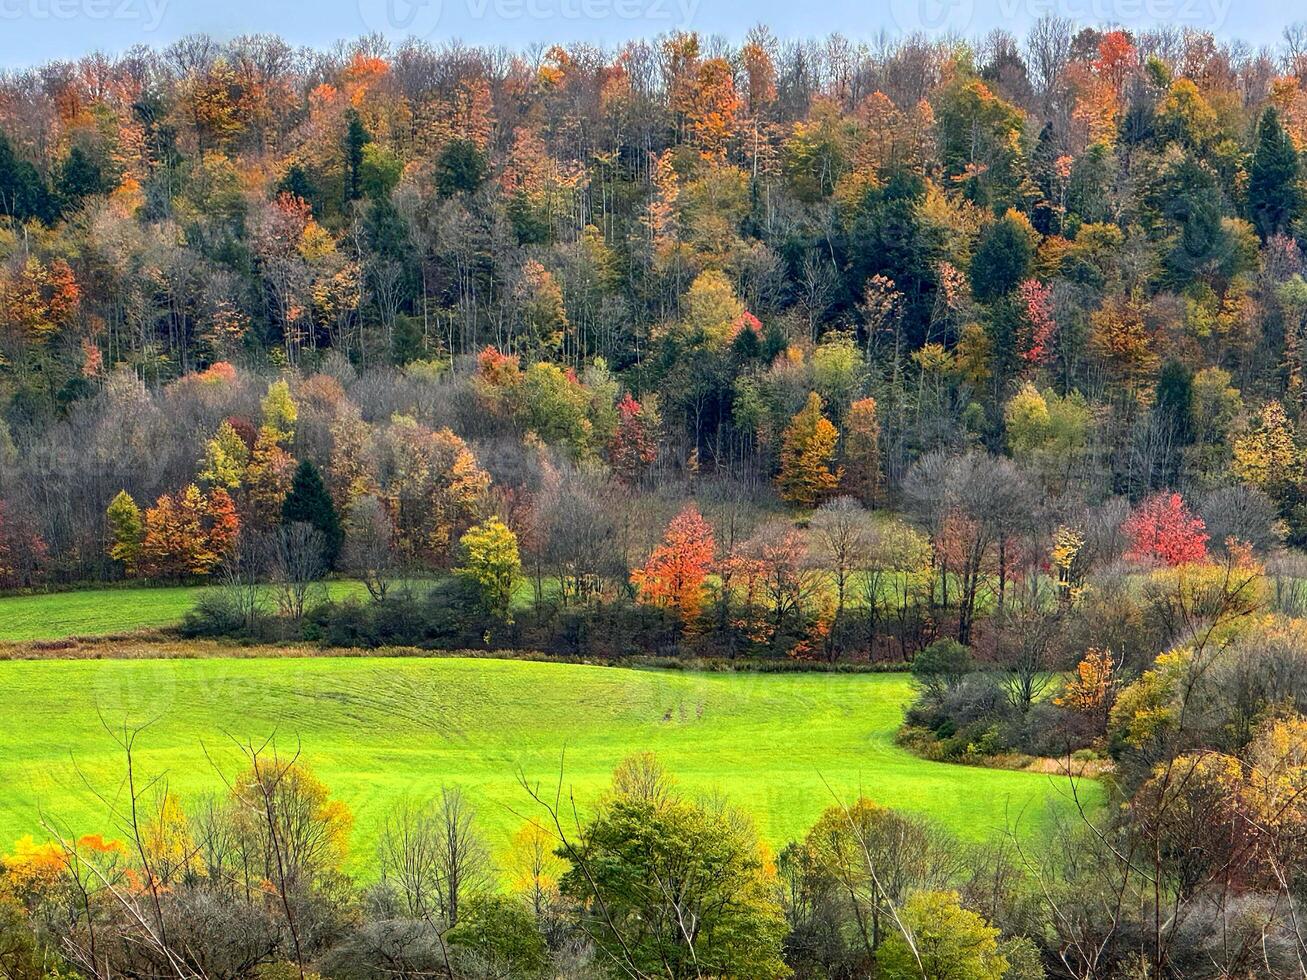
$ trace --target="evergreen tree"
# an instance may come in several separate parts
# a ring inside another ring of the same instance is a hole
[[[348,121],[345,142],[346,188],[346,204],[362,197],[362,172],[364,156],[364,148],[372,139],[357,112],[351,109],[348,114]]]
[[[300,522],[309,524],[321,533],[323,538],[323,561],[328,568],[334,568],[343,544],[344,532],[335,507],[318,470],[311,461],[305,460],[300,462],[294,474],[291,490],[282,504],[282,523],[289,524]]]
[[[450,196],[458,192],[473,193],[485,180],[489,173],[489,166],[485,155],[470,140],[458,139],[450,142],[440,155],[436,169],[436,183],[441,196]]]
[[[1298,183],[1299,171],[1298,154],[1289,135],[1282,126],[1276,108],[1268,107],[1263,113],[1257,126],[1256,145],[1249,165],[1248,180],[1248,199],[1251,219],[1263,240],[1290,229],[1299,212],[1301,199]]]
[[[56,181],[56,194],[61,208],[66,210],[77,206],[88,196],[102,193],[106,190],[100,167],[78,147],[73,147],[60,169]]]
[[[0,133],[0,213],[22,221],[34,219],[47,220],[51,218],[51,202],[49,192],[39,173],[32,164],[17,157],[7,137]]]
[[[1184,365],[1176,361],[1168,361],[1159,372],[1154,410],[1160,422],[1168,428],[1176,445],[1183,446],[1192,442],[1191,422],[1193,397],[1192,390],[1192,372]]]
[[[1178,481],[1183,448],[1193,442],[1191,419],[1193,402],[1192,383],[1192,372],[1184,365],[1176,361],[1167,361],[1159,372],[1154,409],[1154,414],[1160,430],[1170,435],[1160,461],[1164,484],[1173,485]]]
[[[309,204],[315,217],[321,217],[321,197],[319,189],[310,174],[299,164],[295,163],[290,166],[276,188],[278,193],[288,193],[303,200]]]
[[[1023,280],[1029,277],[1034,251],[1029,230],[1017,218],[1005,217],[993,223],[984,231],[971,264],[970,273],[973,294],[979,302],[990,303],[1010,295]]]

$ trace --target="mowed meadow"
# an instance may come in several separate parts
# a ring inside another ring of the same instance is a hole
[[[0,597],[0,643],[51,640],[74,636],[92,637],[174,626],[192,609],[206,591],[206,587],[184,586],[163,586],[81,590]],[[333,600],[367,595],[362,585],[351,581],[330,581],[322,587]]]
[[[42,813],[75,834],[113,831],[102,798],[121,798],[125,759],[106,729],[147,725],[136,740],[137,777],[160,776],[184,799],[219,791],[242,764],[236,743],[274,738],[281,752],[299,752],[356,816],[351,864],[365,870],[380,821],[397,800],[433,794],[444,784],[457,784],[470,794],[485,832],[496,848],[529,816],[542,816],[520,784],[519,775],[553,793],[559,780],[584,810],[604,791],[612,767],[630,751],[653,749],[688,790],[723,793],[754,816],[764,837],[777,847],[802,834],[825,807],[860,792],[885,805],[929,816],[964,839],[985,840],[1011,826],[1028,832],[1045,824],[1053,807],[1069,807],[1067,780],[1038,774],[930,763],[908,754],[892,740],[911,692],[906,675],[695,673],[485,659],[349,657],[0,662],[0,682],[13,709],[0,714],[0,841],[43,835]],[[1098,800],[1098,785],[1082,783],[1083,798]]]

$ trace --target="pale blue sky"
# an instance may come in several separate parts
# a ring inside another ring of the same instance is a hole
[[[195,0],[0,0],[0,68],[13,68],[98,50],[116,53],[140,42],[160,46],[188,33],[202,30],[222,39],[246,32],[275,32],[294,44],[323,46],[376,29],[397,41],[411,33],[438,41],[458,38],[470,44],[503,44],[517,49],[539,40],[547,43],[580,40],[612,45],[628,38],[653,36],[677,28],[740,39],[752,24],[765,22],[782,38],[821,36],[837,29],[853,39],[870,39],[882,31],[897,34],[920,28],[978,36],[999,25],[1021,34],[1042,12],[1051,11],[1089,25],[1116,24],[1140,30],[1164,21],[1211,30],[1222,38],[1239,38],[1255,46],[1276,44],[1284,25],[1307,14],[1293,12],[1297,4],[1264,0],[881,0],[859,5],[831,0],[762,0],[749,4],[719,0],[315,0],[230,0],[218,4]]]

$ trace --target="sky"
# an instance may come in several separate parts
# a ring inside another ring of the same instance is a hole
[[[223,40],[243,33],[277,33],[292,44],[319,47],[376,31],[397,42],[411,35],[438,43],[450,40],[523,48],[535,42],[585,41],[607,45],[681,29],[739,40],[753,24],[765,23],[781,38],[815,37],[838,31],[855,40],[920,31],[978,37],[1001,25],[1019,36],[1046,11],[1092,26],[1117,25],[1139,31],[1163,22],[1209,30],[1222,39],[1241,39],[1254,46],[1277,44],[1284,26],[1307,15],[1294,13],[1296,3],[1270,0],[877,0],[861,4],[837,0],[675,0],[228,0],[218,3],[195,0],[0,0],[0,69],[15,69],[101,50],[112,55],[139,43],[160,47],[190,33],[204,32]]]

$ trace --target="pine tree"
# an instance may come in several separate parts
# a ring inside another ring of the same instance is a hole
[[[299,522],[309,524],[323,535],[323,560],[329,569],[335,567],[344,539],[344,532],[335,507],[317,467],[311,461],[305,460],[300,462],[293,476],[290,493],[286,497],[282,505],[282,523],[288,525]]]
[[[1300,210],[1301,195],[1298,183],[1299,171],[1298,155],[1291,138],[1281,125],[1277,109],[1269,106],[1263,113],[1257,126],[1256,145],[1248,169],[1248,200],[1252,220],[1262,240],[1289,231]]]
[[[346,206],[351,201],[359,199],[362,195],[361,178],[364,148],[372,139],[356,111],[352,109],[347,114],[348,121],[345,142],[346,183]]]

